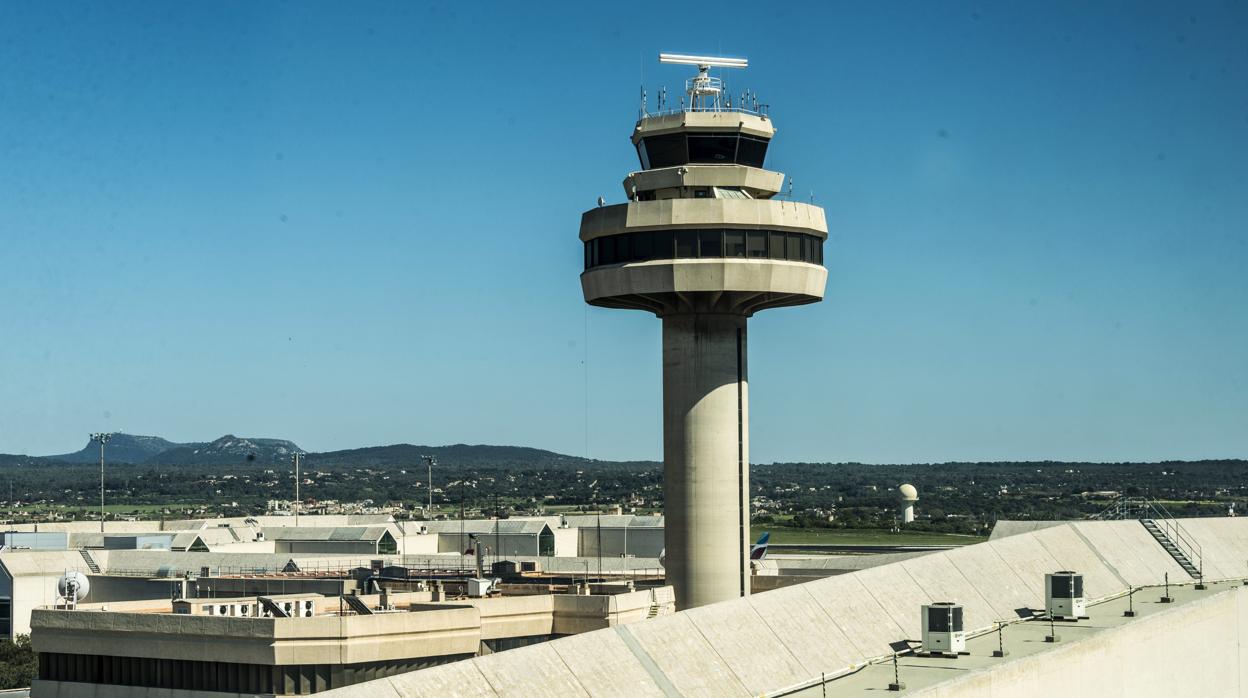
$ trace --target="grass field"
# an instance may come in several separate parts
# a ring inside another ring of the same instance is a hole
[[[858,530],[846,529],[805,529],[782,527],[769,527],[765,525],[756,525],[751,528],[754,541],[766,531],[771,533],[770,542],[778,544],[808,544],[873,545],[964,545],[982,542],[985,537],[955,534],[904,531],[899,533],[875,529]]]

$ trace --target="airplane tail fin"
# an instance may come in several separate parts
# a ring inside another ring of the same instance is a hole
[[[750,556],[750,560],[762,560],[766,557],[769,539],[769,532],[764,532],[755,544],[751,547]]]

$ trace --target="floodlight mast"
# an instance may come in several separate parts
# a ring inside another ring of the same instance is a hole
[[[112,437],[113,433],[101,433],[89,434],[91,441],[99,443],[100,449],[100,527],[101,533],[104,533],[105,528],[105,498],[104,475],[104,450],[105,446]]]
[[[696,65],[699,71],[696,77],[686,81],[686,91],[689,97],[689,104],[692,111],[706,110],[719,111],[724,107],[722,100],[723,86],[721,79],[708,76],[710,67],[729,68],[748,68],[748,59],[742,58],[716,57],[661,53],[659,57],[661,63],[688,65]]]

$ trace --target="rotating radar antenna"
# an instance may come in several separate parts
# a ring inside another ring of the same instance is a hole
[[[66,572],[58,579],[57,586],[58,595],[64,602],[67,608],[74,609],[79,601],[85,598],[89,592],[90,586],[88,579],[82,572],[70,570]]]
[[[689,103],[692,111],[718,111],[724,108],[724,88],[721,79],[709,76],[709,68],[748,68],[748,60],[744,58],[714,57],[679,54],[660,53],[660,63],[691,65],[697,66],[699,72],[696,77],[686,81],[686,91],[689,97]]]

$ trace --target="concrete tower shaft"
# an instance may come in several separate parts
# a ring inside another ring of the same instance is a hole
[[[686,313],[663,316],[664,477],[666,576],[676,589],[678,608],[686,608],[749,594],[748,423],[747,338],[745,315],[724,313]]]
[[[711,107],[643,115],[631,134],[642,168],[624,178],[627,203],[591,209],[583,214],[579,235],[585,249],[585,270],[580,277],[586,302],[596,306],[651,311],[663,320],[664,481],[667,580],[675,587],[678,608],[688,608],[749,594],[749,495],[747,318],[760,310],[817,302],[823,297],[827,274],[822,262],[827,225],[822,208],[775,197],[783,190],[784,174],[763,169],[766,150],[776,131],[768,115],[715,102]]]

